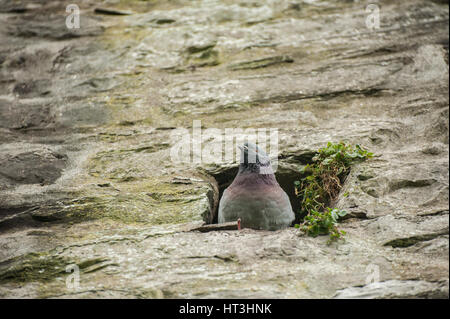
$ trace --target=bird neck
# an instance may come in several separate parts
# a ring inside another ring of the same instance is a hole
[[[240,174],[249,173],[254,173],[258,174],[260,170],[260,168],[258,164],[256,163],[242,163],[239,165],[239,169],[238,173]]]
[[[238,185],[250,185],[261,184],[274,185],[278,185],[278,184],[274,175],[275,174],[261,174],[252,170],[239,170],[238,174],[233,182],[233,184]]]

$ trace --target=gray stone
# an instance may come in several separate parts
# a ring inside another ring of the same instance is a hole
[[[440,1],[381,1],[382,13],[380,29],[367,29],[365,4],[355,1],[253,1],[130,1],[101,5],[130,15],[96,15],[97,1],[83,1],[80,29],[65,28],[66,1],[0,1],[0,44],[0,276],[0,298],[330,298],[334,297],[401,298],[448,298],[449,257],[448,242],[448,158],[449,154],[448,113],[448,5]],[[219,142],[214,138],[227,128],[278,128],[277,180],[289,197],[295,212],[301,207],[292,185],[301,178],[300,169],[311,162],[316,150],[332,140],[360,144],[375,154],[374,158],[352,167],[335,205],[350,212],[339,226],[347,232],[345,240],[327,246],[327,236],[307,237],[293,227],[272,232],[255,230],[198,232],[190,230],[216,220],[218,199],[237,173],[237,161],[228,160],[218,163],[172,160],[171,149],[187,131],[177,135],[177,128],[186,128],[192,135],[193,120],[201,120],[202,129],[214,128],[216,133],[203,139],[205,149]],[[67,290],[65,266],[75,263],[81,267],[79,291]],[[365,284],[374,269],[378,269],[379,284]]]
[[[334,298],[341,299],[363,299],[398,298],[405,299],[403,298],[436,299],[436,298],[443,299],[447,299],[449,286],[448,280],[443,282],[407,281],[391,280],[391,281],[371,283],[362,287],[354,287],[348,288],[338,291]]]

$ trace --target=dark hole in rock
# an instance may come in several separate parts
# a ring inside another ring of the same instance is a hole
[[[296,216],[300,209],[300,200],[295,194],[294,186],[294,182],[300,180],[302,176],[299,171],[299,170],[281,165],[279,165],[277,170],[275,173],[276,178],[281,188],[286,192],[290,199],[291,204],[294,212]],[[232,183],[238,171],[238,166],[234,166],[220,171],[216,173],[209,173],[214,177],[217,182],[219,191],[219,203],[225,189]],[[214,224],[218,223],[218,204],[213,216],[212,223]],[[298,219],[293,222],[298,224]]]

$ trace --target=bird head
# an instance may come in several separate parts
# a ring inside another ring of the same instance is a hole
[[[272,173],[270,163],[270,159],[266,152],[255,144],[247,142],[242,145],[238,146],[241,151],[240,166],[244,169],[253,171],[264,174]]]

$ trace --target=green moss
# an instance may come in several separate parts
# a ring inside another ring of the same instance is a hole
[[[30,282],[45,282],[50,281],[64,274],[66,265],[71,264],[71,262],[61,257],[55,257],[45,253],[30,253],[30,254],[12,259],[7,264],[14,264],[0,270],[0,283],[15,282],[21,283]]]
[[[448,234],[448,230],[440,232],[427,234],[426,234],[415,236],[404,238],[400,238],[392,240],[384,244],[384,246],[391,246],[395,248],[405,248],[414,245],[419,242],[428,241],[438,237],[439,236]]]
[[[89,259],[82,262],[78,263],[78,267],[83,270],[88,268],[94,265],[96,265],[104,262],[108,260],[109,259],[101,258],[95,258],[93,259]]]
[[[43,222],[52,222],[77,223],[92,220],[106,219],[125,224],[175,224],[206,219],[210,213],[209,202],[207,196],[210,187],[205,184],[193,185],[175,184],[168,182],[139,180],[120,184],[120,192],[112,195],[100,193],[94,196],[88,195],[91,191],[70,194],[73,200],[64,202],[59,206],[38,210],[32,214],[33,219]]]
[[[220,64],[219,52],[213,49],[214,45],[211,45],[204,48],[206,49],[200,48],[192,47],[188,49],[188,56],[186,59],[186,63],[191,67],[198,67],[215,66]],[[195,49],[198,50],[199,51],[195,51]]]
[[[112,181],[121,182],[127,182],[132,181],[141,176],[139,169],[133,166],[124,168],[122,168],[120,164],[125,161],[129,161],[131,156],[134,154],[143,153],[152,153],[163,150],[169,147],[169,143],[154,143],[152,144],[128,149],[110,150],[97,153],[89,162],[88,167],[89,174],[94,177],[101,177],[106,178]]]
[[[73,264],[77,265],[82,273],[88,273],[100,270],[110,265],[103,263],[109,259],[101,258],[95,258],[82,261],[77,261],[62,257],[54,256],[47,252],[41,252],[39,253],[31,253],[23,256],[17,257],[7,261],[8,266],[1,267],[0,272],[0,283],[14,282],[18,283],[37,282],[49,282],[57,278],[64,277],[69,274],[66,270],[66,266]]]
[[[192,54],[209,52],[211,49],[215,47],[215,43],[210,43],[212,44],[207,44],[203,46],[192,46],[188,47],[186,51],[187,51],[188,54]]]

